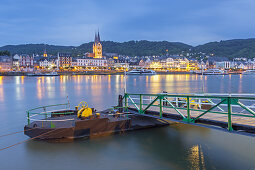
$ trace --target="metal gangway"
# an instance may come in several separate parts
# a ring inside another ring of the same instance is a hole
[[[200,94],[192,93],[174,94],[170,93],[148,94],[143,94],[125,93],[123,102],[125,111],[128,112],[129,109],[137,111],[138,114],[145,114],[157,116],[162,119],[171,118],[182,122],[191,123],[198,123],[214,125],[224,127],[230,131],[236,130],[237,131],[249,131],[255,134],[255,94],[234,94],[212,93],[206,93]]]

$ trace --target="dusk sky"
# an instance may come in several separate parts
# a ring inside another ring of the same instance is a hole
[[[120,42],[134,40],[168,41],[181,42],[193,45],[197,45],[212,41],[216,41],[232,39],[255,38],[255,1],[253,0],[1,0],[0,5],[0,38],[1,36],[0,46],[12,44],[43,43],[58,45],[79,45],[83,43],[93,41],[95,31],[99,28],[102,40],[116,41]]]

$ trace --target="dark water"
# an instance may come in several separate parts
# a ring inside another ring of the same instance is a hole
[[[217,130],[207,128],[178,124],[173,124],[168,127],[138,131],[119,135],[109,136],[87,140],[79,140],[67,143],[50,143],[39,141],[29,141],[6,150],[0,151],[0,169],[255,169],[255,138],[253,137],[229,133]],[[113,76],[103,75],[101,76],[93,75],[91,76],[71,76],[49,77],[0,77],[0,135],[22,130],[26,122],[26,116],[25,111],[32,107],[66,102],[68,97],[73,107],[83,100],[88,102],[89,106],[97,108],[99,110],[107,108],[117,104],[117,95],[124,92],[124,77],[120,75]],[[128,92],[139,93],[158,93],[164,90],[170,93],[189,93],[202,92],[202,85],[201,76],[197,75],[169,75],[135,76],[128,76],[127,83]],[[231,75],[233,76],[205,76],[205,92],[244,93],[255,93],[255,76]],[[2,148],[29,139],[21,133],[6,137],[0,137],[0,148]]]

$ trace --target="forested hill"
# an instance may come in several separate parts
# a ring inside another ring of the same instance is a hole
[[[21,45],[8,45],[1,47],[0,46],[0,51],[9,51],[12,55],[17,54],[43,54],[44,50],[46,49],[49,54],[57,54],[59,52],[72,52],[72,51],[74,47],[70,46],[57,46],[53,45],[35,44],[23,44]]]
[[[255,38],[251,38],[253,39],[239,39],[229,40],[217,42],[213,42],[207,43],[203,45],[200,45],[194,48],[196,52],[212,53],[216,55],[216,56],[232,58],[239,57],[255,58]]]
[[[166,52],[167,49],[169,54],[177,54],[188,50],[193,47],[192,46],[182,43],[174,42],[160,41],[156,42],[152,41],[148,41],[142,40],[144,41],[130,41],[121,43],[117,42],[109,41],[104,41],[102,42],[103,50],[104,52],[111,53],[115,53],[132,56],[139,56],[164,55],[168,52]],[[77,48],[80,50],[87,51],[91,51],[92,49],[92,43],[86,43],[81,45]]]
[[[255,58],[255,39],[236,39],[234,40],[229,40],[217,42],[212,42],[201,45],[194,47],[183,43],[162,41],[130,41],[121,43],[119,42],[106,41],[102,41],[103,48],[103,52],[108,53],[116,53],[124,55],[135,56],[160,55],[166,54],[167,49],[169,54],[178,54],[183,51],[188,52],[191,48],[192,52],[202,52],[208,54],[214,53],[216,56],[232,58],[237,57],[242,57]],[[90,43],[85,43],[79,46],[60,46],[52,45],[36,44],[14,45],[9,45],[0,47],[0,51],[10,51],[11,54],[42,54],[45,48],[46,48],[48,54],[56,55],[58,51],[59,52],[69,52],[75,55],[79,54],[83,54],[87,52],[92,52],[92,48],[93,42],[88,42]]]
[[[177,54],[183,51],[185,51],[191,48],[192,48],[192,46],[182,43],[162,41],[158,42],[144,41],[132,41],[120,43],[118,42],[106,41],[102,41],[103,48],[103,52],[108,53],[116,53],[124,55],[136,56],[155,55],[162,55],[166,54],[166,49],[168,49],[168,53],[171,54]],[[25,54],[41,54],[43,53],[45,48],[46,48],[48,54],[52,54],[56,55],[58,51],[59,52],[70,52],[76,54],[83,54],[87,52],[92,52],[93,41],[89,43],[85,43],[81,45],[76,47],[74,46],[58,46],[52,45],[36,44],[14,45],[9,45],[1,47],[0,46],[0,51],[2,51],[6,50],[11,52],[11,54],[16,54],[16,53],[20,54],[24,53]]]

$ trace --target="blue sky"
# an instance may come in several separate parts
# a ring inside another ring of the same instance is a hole
[[[160,41],[164,40],[178,42],[183,42],[192,45],[197,45],[212,41],[241,38],[255,38],[255,1],[253,0],[1,0],[0,5],[0,46],[12,44],[43,43],[58,45],[79,45],[83,43],[93,41],[95,30],[100,29],[101,39],[120,42],[132,40],[143,40]]]

